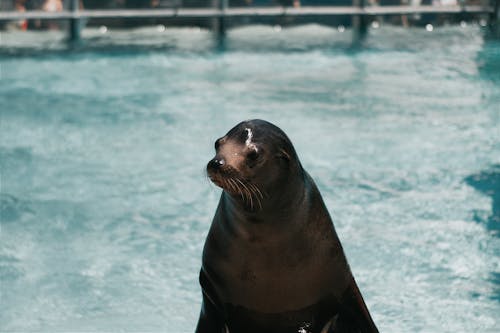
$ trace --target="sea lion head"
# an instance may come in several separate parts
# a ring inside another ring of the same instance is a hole
[[[239,197],[253,208],[262,205],[261,198],[272,195],[274,189],[281,188],[281,184],[290,179],[293,173],[299,171],[301,167],[291,141],[281,129],[267,121],[255,119],[241,122],[230,130],[226,135],[216,140],[215,145],[216,156],[207,163],[207,173],[212,182],[234,197]]]

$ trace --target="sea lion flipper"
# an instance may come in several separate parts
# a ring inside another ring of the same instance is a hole
[[[226,327],[222,316],[216,304],[216,299],[211,291],[212,291],[212,287],[208,279],[201,269],[199,280],[202,287],[203,299],[199,318],[195,333],[226,333]]]

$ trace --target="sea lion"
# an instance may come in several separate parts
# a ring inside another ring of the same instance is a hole
[[[292,143],[283,131],[271,123],[261,120],[250,120],[239,123],[215,143],[216,156],[207,164],[207,174],[211,181],[223,189],[204,247],[200,277],[203,299],[199,321],[196,329],[196,333],[249,333],[378,332],[365,304],[352,274],[330,217],[315,182],[302,167]]]

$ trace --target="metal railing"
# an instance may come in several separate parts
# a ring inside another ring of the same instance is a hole
[[[228,7],[228,0],[215,0],[212,7],[194,8],[179,7],[171,8],[145,9],[79,9],[79,0],[71,0],[70,9],[57,12],[50,12],[38,10],[21,12],[15,11],[8,12],[4,11],[0,12],[0,21],[33,19],[42,20],[69,20],[71,24],[69,30],[70,40],[80,40],[81,28],[80,20],[87,19],[121,18],[126,19],[149,18],[198,18],[215,19],[213,28],[219,35],[224,35],[226,29],[225,20],[233,18],[254,17],[295,17],[306,16],[310,17],[321,16],[338,16],[345,15],[353,17],[353,29],[362,32],[367,30],[365,17],[376,16],[421,14],[488,14],[491,20],[498,20],[498,0],[491,5],[467,5],[463,4],[455,5],[410,5],[388,6],[366,6],[364,0],[353,0],[353,6],[314,6],[292,7],[275,6],[269,7]]]

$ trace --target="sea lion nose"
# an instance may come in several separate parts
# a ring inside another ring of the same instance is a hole
[[[217,169],[221,167],[225,164],[225,160],[221,158],[216,157],[210,161],[209,160],[208,167],[212,169]]]

